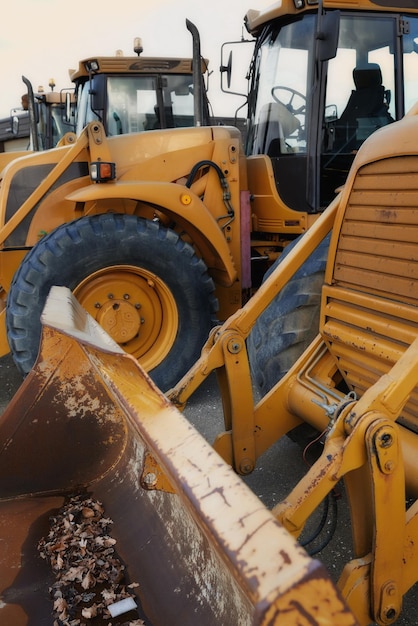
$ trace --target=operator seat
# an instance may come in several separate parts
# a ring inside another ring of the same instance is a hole
[[[352,92],[345,109],[336,124],[336,144],[339,151],[348,152],[358,149],[363,141],[378,128],[394,121],[388,111],[388,103],[389,93],[382,84],[382,73],[379,65],[375,63],[368,63],[357,66],[353,71],[353,78],[356,89]]]
[[[277,156],[289,152],[289,148],[286,143],[286,139],[296,131],[300,129],[300,120],[288,110],[285,105],[279,102],[271,102],[266,104],[261,108],[258,121],[256,128],[256,137],[253,149],[253,154],[266,154],[270,156]]]

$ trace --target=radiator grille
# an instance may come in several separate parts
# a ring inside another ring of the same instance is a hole
[[[357,174],[346,209],[341,229],[331,285],[324,286],[324,305],[321,320],[321,331],[330,350],[338,361],[339,367],[349,386],[360,395],[394,364],[418,334],[418,156],[403,156],[375,162],[362,167]],[[418,432],[418,390],[412,394],[399,420]]]

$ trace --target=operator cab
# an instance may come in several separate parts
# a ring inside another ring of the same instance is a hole
[[[108,136],[166,128],[184,127],[193,126],[195,122],[194,116],[195,108],[192,67],[191,59],[167,59],[117,56],[112,58],[104,57],[84,60],[80,63],[79,70],[72,75],[72,80],[76,84],[77,100],[77,119],[76,134],[79,135],[85,126],[90,122],[98,120],[102,122]],[[209,119],[208,103],[204,97],[203,123],[207,124]],[[202,66],[202,86],[204,70],[206,66]]]
[[[344,182],[358,148],[369,135],[379,128],[401,118],[418,99],[418,16],[361,12],[330,11],[322,15],[313,11],[267,22],[258,35],[252,63],[251,81],[249,86],[248,109],[249,122],[246,149],[248,155],[266,154],[271,157],[278,194],[290,209],[315,213],[326,207],[335,196],[336,191]],[[324,58],[320,51],[317,34],[319,30],[335,42],[334,50]],[[333,24],[327,34],[326,16],[334,13]],[[318,27],[318,19],[324,22]]]
[[[67,133],[73,133],[75,126],[75,116],[76,108],[74,88],[63,89],[58,92],[54,91],[55,83],[51,78],[49,83],[50,91],[45,91],[41,86],[35,93],[31,81],[23,75],[23,80],[28,92],[22,96],[22,104],[23,110],[28,112],[29,134],[30,134],[29,149],[36,151],[54,148]]]
[[[54,148],[67,132],[73,132],[74,128],[75,114],[75,101],[73,89],[66,89],[59,92],[52,91],[46,94],[40,93],[35,94],[38,135],[38,150],[44,150]]]

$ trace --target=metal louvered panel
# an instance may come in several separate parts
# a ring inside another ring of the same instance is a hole
[[[331,286],[324,286],[321,332],[348,385],[360,395],[389,370],[418,335],[418,156],[403,156],[378,161],[361,168],[357,174],[347,205],[340,233]],[[416,390],[403,411],[400,421],[418,433],[418,390]]]
[[[415,306],[403,305],[377,297],[368,297],[364,294],[336,287],[325,286],[323,293],[325,304],[322,310],[321,333],[330,351],[338,363],[338,368],[348,385],[359,397],[382,376],[388,372],[418,334],[418,310]],[[418,433],[418,390],[416,390],[410,399],[402,414],[400,421]]]
[[[387,159],[373,163],[362,168],[357,174],[350,197],[341,231],[334,271],[334,282],[338,284],[396,299],[413,304],[418,300],[418,156],[408,156]]]

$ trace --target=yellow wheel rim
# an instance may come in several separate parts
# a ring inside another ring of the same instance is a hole
[[[178,331],[178,311],[173,295],[164,282],[156,275],[142,268],[128,265],[119,265],[105,268],[91,274],[74,289],[74,294],[82,305],[89,313],[124,350],[137,358],[146,371],[151,370],[161,363],[173,346]]]

